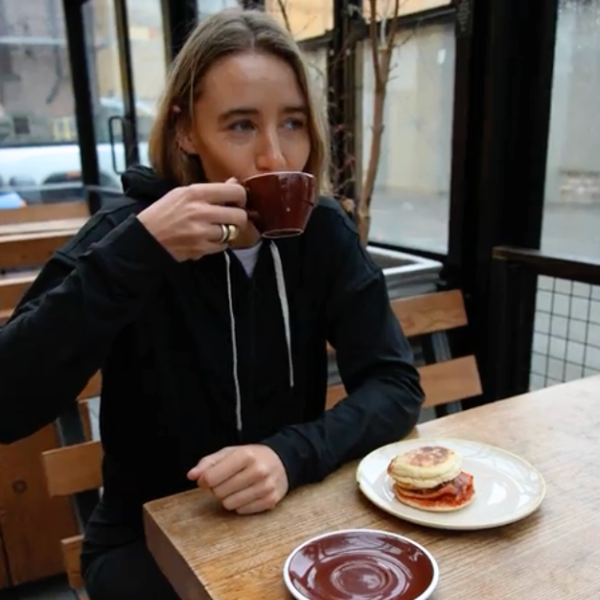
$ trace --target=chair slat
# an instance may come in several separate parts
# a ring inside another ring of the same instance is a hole
[[[67,446],[47,451],[42,453],[42,460],[47,482],[48,491],[51,496],[67,496],[85,491],[99,489],[102,485],[102,466],[103,450],[100,441],[90,441],[84,443]]]
[[[80,571],[80,557],[83,541],[83,535],[77,535],[61,540],[61,547],[64,565],[69,585],[72,589],[76,590],[85,586],[84,581]]]
[[[475,356],[466,356],[424,366],[419,369],[422,387],[425,393],[425,399],[424,407],[430,407],[447,404],[451,402],[464,400],[478,396],[482,394],[482,389]]]
[[[403,332],[407,338],[439,332],[443,332],[462,327],[467,325],[468,321],[461,290],[451,290],[449,291],[439,292],[404,298],[395,299],[391,301],[391,308],[401,325]],[[333,352],[331,345],[327,344],[328,352]]]
[[[433,407],[478,396],[482,393],[481,385],[475,357],[467,356],[429,365],[423,366],[418,369],[421,377],[421,383],[425,396],[424,407]],[[331,408],[347,395],[343,384],[329,386],[327,394],[326,408]]]
[[[433,333],[446,331],[465,326],[468,322],[461,290],[446,291],[405,298],[396,299],[391,302],[392,310],[401,324],[403,331],[407,337],[411,337]]]

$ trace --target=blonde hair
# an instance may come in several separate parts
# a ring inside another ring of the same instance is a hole
[[[149,159],[156,173],[162,178],[184,185],[207,181],[198,157],[187,154],[181,149],[177,139],[177,132],[182,123],[187,124],[193,123],[194,103],[201,93],[200,86],[203,76],[216,61],[228,55],[252,51],[268,53],[285,61],[293,70],[307,103],[309,132],[311,143],[310,155],[305,170],[316,177],[318,191],[324,191],[329,188],[327,177],[329,165],[329,140],[323,111],[319,109],[302,53],[290,34],[268,15],[257,10],[227,9],[214,14],[198,24],[192,32],[171,66],[166,85],[149,138]]]

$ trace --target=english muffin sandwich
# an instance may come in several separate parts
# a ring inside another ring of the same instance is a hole
[[[462,471],[462,457],[450,449],[440,446],[423,446],[399,455],[392,459],[387,470],[394,482],[394,492],[397,499],[406,504],[418,509],[436,512],[448,512],[458,510],[471,503],[475,495],[473,476]]]

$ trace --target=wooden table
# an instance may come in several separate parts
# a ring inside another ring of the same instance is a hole
[[[183,600],[282,600],[289,597],[282,580],[282,566],[288,554],[300,543],[317,534],[345,528],[376,528],[407,535],[431,550],[440,565],[440,583],[433,597],[437,600],[588,600],[600,597],[600,377],[592,377],[453,415],[420,425],[415,436],[461,437],[497,445],[522,456],[540,469],[548,485],[547,496],[539,510],[523,521],[501,528],[475,532],[450,532],[414,526],[378,510],[361,495],[354,479],[356,464],[345,466],[322,483],[296,490],[272,512],[247,518],[225,513],[206,492],[196,490],[146,504],[144,517],[149,548]]]

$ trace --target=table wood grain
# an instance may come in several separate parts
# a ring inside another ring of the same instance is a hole
[[[282,600],[290,597],[282,581],[282,565],[294,547],[315,535],[346,528],[375,528],[406,535],[429,548],[440,565],[440,581],[434,600],[585,600],[600,597],[600,377],[591,377],[467,411],[420,425],[412,437],[444,436],[475,440],[502,447],[530,461],[542,472],[548,487],[545,500],[536,513],[517,523],[495,529],[471,532],[452,532],[418,527],[393,517],[373,506],[359,491],[355,480],[356,463],[347,465],[321,483],[295,490],[271,513],[247,517],[228,514],[204,491],[196,490],[148,503],[144,509],[147,543],[158,563],[183,600]]]

